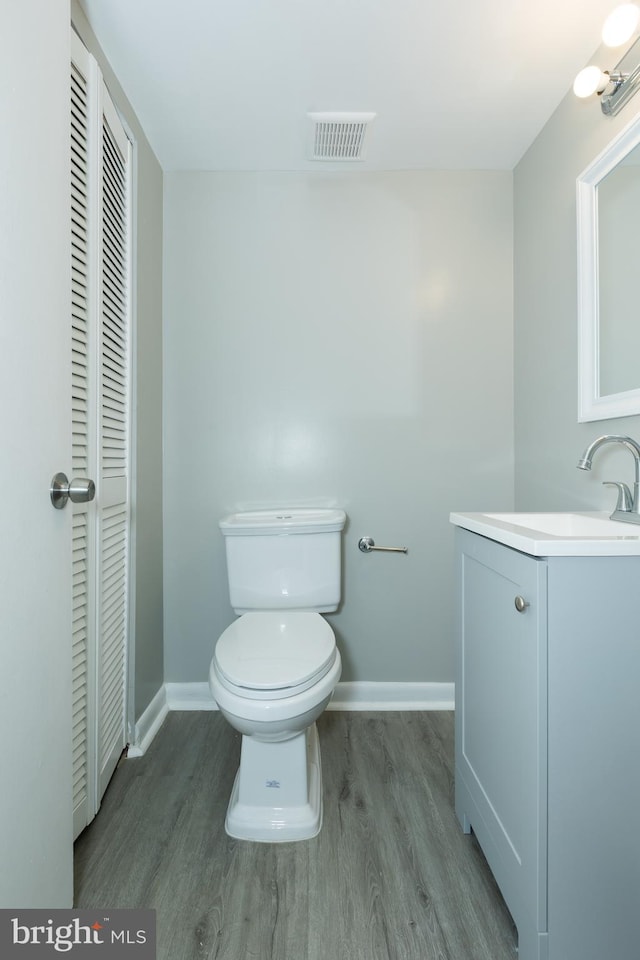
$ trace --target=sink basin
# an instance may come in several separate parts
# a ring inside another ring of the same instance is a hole
[[[505,513],[452,513],[450,517],[452,523],[534,556],[609,556],[640,555],[640,526],[611,520],[606,512]]]
[[[544,533],[556,537],[568,538],[633,536],[633,527],[610,519],[608,515],[580,513],[486,513],[487,517],[531,530]],[[635,533],[640,536],[640,525]]]

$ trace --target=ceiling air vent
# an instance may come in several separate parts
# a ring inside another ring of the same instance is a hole
[[[313,133],[310,159],[324,161],[358,161],[364,158],[368,126],[375,117],[376,113],[357,113],[315,112],[307,114],[313,123]]]

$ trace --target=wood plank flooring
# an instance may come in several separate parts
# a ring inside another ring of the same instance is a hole
[[[122,761],[106,793],[100,813],[75,844],[76,908],[148,907],[157,909],[158,960],[515,960],[517,934],[474,837],[463,834],[453,812],[453,714],[441,712],[373,713],[324,712],[318,723],[324,778],[324,825],[318,838],[298,843],[262,844],[233,840],[223,831],[226,808],[239,758],[240,738],[217,712],[170,713],[145,757]]]

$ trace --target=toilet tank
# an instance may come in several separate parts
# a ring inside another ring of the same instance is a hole
[[[235,513],[218,523],[225,539],[230,601],[236,613],[281,609],[329,612],[337,609],[341,594],[341,535],[346,519],[345,512],[335,509],[295,509]]]

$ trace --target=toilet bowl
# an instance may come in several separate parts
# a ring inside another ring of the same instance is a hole
[[[310,839],[319,832],[322,822],[322,782],[319,741],[315,722],[328,704],[341,675],[341,659],[330,624],[320,614],[337,609],[340,596],[340,535],[346,518],[342,511],[325,509],[235,514],[219,524],[225,537],[231,602],[239,617],[226,628],[217,641],[209,672],[209,685],[217,705],[230,725],[242,734],[241,755],[224,826],[231,837],[255,841],[274,842]]]
[[[329,702],[341,673],[341,660],[331,627],[319,614],[311,612],[266,612],[245,614],[231,624],[218,640],[210,668],[210,688],[219,708],[231,726],[243,734],[240,765],[233,788],[225,824],[226,832],[235,838],[273,842],[309,839],[318,833],[322,824],[322,782],[318,740],[315,722]]]
[[[285,740],[311,724],[320,714],[330,699],[341,674],[341,660],[330,625],[318,613],[275,611],[244,614],[227,628],[218,640],[210,668],[210,687],[219,708],[236,730],[266,740]]]

